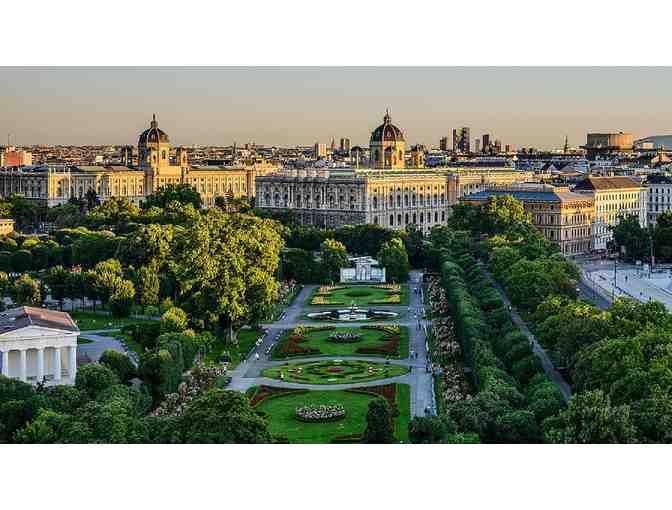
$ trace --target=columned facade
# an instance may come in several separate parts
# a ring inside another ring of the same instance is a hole
[[[79,334],[78,328],[67,313],[31,307],[19,307],[0,314],[0,324],[2,328],[0,335],[0,371],[2,376],[33,384],[59,385],[57,384],[74,385],[77,372],[77,338]]]
[[[5,377],[18,379],[24,382],[35,383],[43,382],[48,385],[59,384],[74,384],[77,371],[76,345],[63,347],[17,348],[8,348],[0,344],[1,360],[1,374]]]

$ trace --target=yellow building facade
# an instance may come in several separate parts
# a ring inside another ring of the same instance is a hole
[[[154,116],[148,129],[141,133],[138,140],[138,167],[117,165],[111,166],[74,166],[56,165],[7,169],[0,171],[0,194],[4,197],[19,194],[31,199],[45,200],[50,207],[65,203],[72,198],[83,198],[89,190],[95,191],[101,201],[114,197],[123,197],[137,205],[149,195],[168,185],[188,184],[201,195],[205,206],[213,206],[217,196],[228,196],[252,198],[255,194],[255,181],[257,176],[270,173],[278,169],[276,165],[255,161],[229,167],[195,167],[190,165],[187,149],[177,147],[175,159],[170,159],[171,147],[168,135],[159,126]]]

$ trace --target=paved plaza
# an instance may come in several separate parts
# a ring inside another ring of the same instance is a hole
[[[670,270],[666,268],[657,268],[650,272],[646,267],[633,264],[618,263],[614,268],[614,261],[593,261],[591,262],[579,262],[582,272],[582,280],[588,289],[606,300],[612,301],[614,297],[629,297],[642,302],[647,302],[653,300],[663,303],[668,309],[672,311],[672,280]]]

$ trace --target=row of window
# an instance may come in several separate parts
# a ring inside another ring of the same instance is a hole
[[[441,211],[440,216],[438,212],[424,214],[422,211],[419,215],[415,213],[407,213],[402,216],[402,214],[397,214],[396,219],[396,226],[400,227],[404,226],[404,227],[412,224],[417,225],[430,225],[439,223],[439,216],[441,218],[440,222],[445,222],[445,211]],[[389,221],[388,226],[393,227],[395,226],[395,217],[392,213],[389,217]],[[378,216],[373,216],[373,223],[377,225],[380,224]]]

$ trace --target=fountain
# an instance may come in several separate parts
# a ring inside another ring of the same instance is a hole
[[[371,320],[385,320],[398,317],[398,313],[384,310],[379,310],[362,308],[358,308],[353,301],[350,307],[345,309],[338,309],[320,312],[308,313],[307,317],[314,320],[325,320],[349,322]]]

